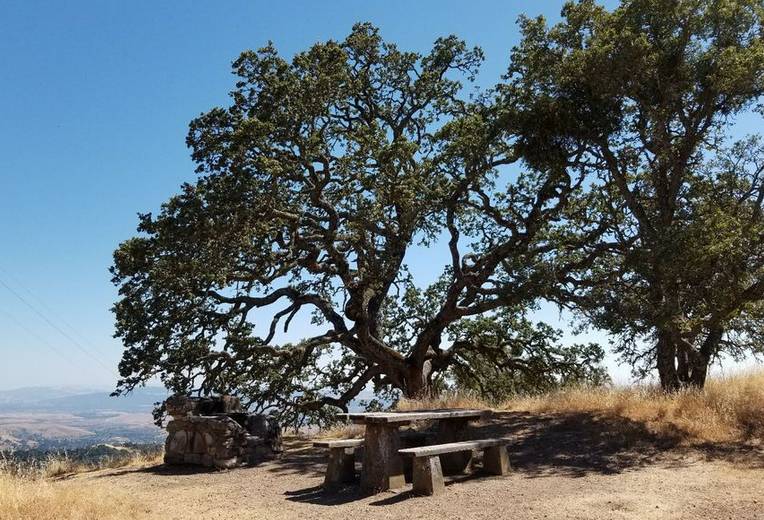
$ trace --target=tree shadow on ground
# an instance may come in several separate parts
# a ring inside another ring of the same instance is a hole
[[[764,448],[741,443],[711,443],[688,446],[683,442],[688,434],[678,429],[657,433],[651,432],[644,423],[617,416],[587,413],[547,414],[533,414],[525,412],[497,412],[491,417],[469,427],[466,438],[508,437],[510,462],[515,477],[536,478],[551,476],[583,477],[592,474],[609,475],[638,470],[643,467],[659,465],[666,468],[684,467],[699,461],[723,461],[749,468],[764,468]],[[359,500],[365,497],[358,485],[348,485],[325,491],[319,484],[325,472],[328,455],[325,450],[313,448],[309,438],[285,438],[285,452],[281,458],[250,467],[227,470],[232,472],[256,470],[269,472],[273,477],[295,475],[311,479],[310,486],[285,493],[286,500],[331,506]],[[159,475],[189,475],[219,471],[195,466],[157,465],[143,468],[126,468],[109,471],[101,477],[133,473],[147,473]],[[381,495],[369,505],[384,505],[405,500],[413,496],[409,490]],[[487,477],[477,473],[447,477],[446,485]]]
[[[268,465],[267,471],[276,474],[296,474],[312,476],[316,477],[324,475],[328,458],[328,450],[312,447],[312,441],[299,438],[292,438],[290,439],[284,439],[284,446],[285,450],[283,454],[279,459]]]
[[[95,478],[112,477],[127,474],[144,473],[158,475],[177,476],[234,471],[250,468],[262,468],[267,471],[279,474],[297,474],[310,477],[318,477],[324,474],[328,455],[321,450],[312,448],[312,441],[297,437],[284,438],[284,451],[280,458],[265,460],[257,464],[252,464],[229,469],[210,468],[197,465],[174,465],[162,464],[140,468],[128,467],[112,470]]]
[[[286,499],[290,501],[330,506],[343,504],[369,497],[369,493],[363,493],[357,483],[337,486],[327,490],[320,485],[313,486],[298,490],[285,492]],[[368,504],[375,506],[388,505],[406,500],[418,496],[409,489],[403,489],[388,492],[378,495],[379,499]],[[447,487],[454,484],[487,477],[479,471],[471,474],[456,475],[445,477]]]
[[[650,431],[644,423],[621,417],[588,413],[546,414],[533,414],[525,412],[497,412],[490,418],[470,427],[467,437],[474,439],[505,436],[512,439],[509,444],[510,460],[514,474],[527,478],[542,478],[546,476],[564,476],[578,478],[593,474],[612,475],[656,465],[668,468],[684,467],[698,461],[726,461],[752,468],[764,468],[764,450],[760,447],[737,443],[685,445],[686,433],[678,429],[658,433]],[[304,489],[287,492],[287,500],[326,505],[336,505],[361,499],[365,496],[356,485],[325,491],[319,485]],[[304,454],[285,459],[286,468],[278,468],[276,464],[270,471],[290,471],[322,475],[325,468],[325,453],[317,459]],[[415,496],[409,491],[387,494],[369,505],[386,505],[402,501]],[[447,477],[446,485],[486,477],[478,473]]]
[[[290,501],[330,506],[343,504],[355,501],[364,498],[365,494],[362,493],[358,485],[349,484],[349,485],[338,486],[327,490],[320,485],[293,491],[289,491],[285,492],[286,499]]]
[[[138,467],[126,467],[110,470],[102,474],[96,476],[93,478],[109,478],[122,475],[133,474],[148,474],[164,476],[179,476],[221,472],[225,470],[194,465],[171,465],[162,463],[154,466]]]
[[[708,461],[721,460],[742,464],[752,467],[762,467],[764,452],[759,448],[741,443],[715,444],[711,443],[688,445],[684,442],[688,435],[676,427],[660,433],[652,432],[645,423],[612,415],[585,413],[545,414],[541,415],[524,412],[500,412],[472,429],[469,435],[474,438],[505,436],[515,439],[509,444],[510,460],[515,470],[527,477],[537,477],[547,475],[561,475],[580,477],[590,474],[616,474],[658,464],[668,467],[682,467],[700,459]]]
[[[651,431],[642,423],[621,417],[603,416],[586,413],[552,414],[541,415],[524,412],[501,412],[474,428],[470,434],[476,438],[506,436],[513,439],[508,448],[513,469],[528,477],[537,477],[549,474],[581,477],[591,473],[606,474],[615,474],[634,469],[656,462],[679,445],[682,439],[680,432],[657,434]]]

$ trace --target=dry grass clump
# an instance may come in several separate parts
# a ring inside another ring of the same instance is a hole
[[[627,418],[644,424],[654,433],[679,435],[688,442],[723,442],[760,440],[764,438],[764,372],[757,372],[710,380],[702,390],[688,389],[672,394],[667,394],[654,387],[641,386],[621,388],[584,388],[570,389],[539,396],[514,399],[503,404],[502,409],[538,412],[565,413],[586,412]]]
[[[163,450],[149,451],[140,451],[124,448],[124,452],[121,456],[102,457],[94,461],[88,462],[72,457],[65,453],[51,454],[43,459],[28,461],[6,458],[4,454],[0,452],[0,473],[31,479],[51,478],[97,470],[125,467],[137,467],[158,464],[162,462]]]
[[[128,456],[118,457],[112,457],[98,461],[97,463],[86,463],[70,459],[66,456],[62,457],[51,457],[44,466],[43,476],[48,478],[71,474],[82,473],[90,471],[127,467],[139,467],[160,464],[163,460],[163,451],[155,452],[132,452]]]
[[[100,520],[135,519],[143,517],[143,512],[138,502],[127,495],[100,485],[75,482],[55,482],[45,479],[16,475],[0,472],[0,520]]]
[[[91,482],[83,482],[75,479],[55,481],[56,477],[101,469],[133,466],[137,467],[156,464],[161,461],[162,452],[140,452],[131,450],[123,456],[101,459],[95,463],[87,463],[70,458],[65,455],[51,455],[45,459],[31,462],[0,458],[0,520],[87,520],[136,519],[144,516],[144,512],[139,503],[127,494],[111,488]]]
[[[650,432],[678,437],[689,443],[718,442],[756,442],[764,439],[764,370],[727,377],[710,379],[702,390],[684,390],[670,395],[653,386],[612,387],[586,387],[566,389],[537,396],[519,397],[500,403],[490,403],[471,395],[452,393],[425,400],[402,400],[396,407],[400,410],[443,408],[491,408],[497,410],[525,411],[539,413],[584,413],[624,418],[644,424]]]
[[[401,398],[396,405],[396,410],[405,411],[443,409],[452,409],[463,408],[467,409],[484,408],[492,408],[496,407],[497,403],[492,403],[469,393],[448,391],[440,394],[440,395],[424,399],[416,399]]]
[[[362,438],[365,432],[364,425],[360,424],[348,423],[350,424],[337,424],[329,428],[321,430],[313,437],[319,439],[341,439]]]

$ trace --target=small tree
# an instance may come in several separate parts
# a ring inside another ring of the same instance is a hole
[[[141,215],[138,236],[120,244],[112,271],[121,296],[115,307],[118,335],[125,345],[118,391],[125,391],[158,374],[174,391],[237,392],[258,408],[277,407],[295,417],[323,418],[325,404],[342,409],[369,384],[415,397],[428,393],[434,377],[448,377],[449,368],[459,366],[458,380],[469,380],[469,365],[478,354],[506,372],[521,371],[526,385],[564,381],[573,368],[583,378],[590,371],[598,376],[602,351],[593,346],[583,355],[555,346],[553,333],[516,334],[505,313],[520,316],[552,287],[559,266],[554,260],[555,243],[565,238],[559,221],[579,192],[583,179],[565,167],[577,154],[551,145],[536,156],[526,155],[522,174],[500,170],[523,159],[505,120],[512,114],[488,95],[462,100],[458,78],[474,76],[482,57],[479,49],[469,49],[455,37],[441,38],[426,56],[402,51],[380,39],[376,28],[360,23],[344,41],[317,44],[288,63],[271,47],[243,53],[233,66],[238,79],[229,108],[215,108],[192,122],[188,139],[201,178],[166,203],[158,216]],[[404,263],[407,253],[428,247],[434,270],[442,270],[435,257],[441,247],[446,269],[434,284],[424,289],[413,280]],[[278,340],[303,310],[311,313],[316,333],[293,344]],[[495,187],[511,178],[506,190]],[[570,240],[589,239],[576,233]]]
[[[759,102],[764,84],[763,4],[758,0],[626,0],[612,13],[588,0],[565,5],[562,22],[549,29],[542,19],[523,20],[523,41],[514,52],[505,90],[507,102],[516,106],[524,128],[516,130],[528,140],[555,140],[586,151],[579,165],[591,174],[591,203],[606,230],[600,241],[586,246],[578,273],[559,278],[569,286],[559,300],[575,305],[598,325],[619,337],[618,350],[639,375],[657,367],[663,388],[704,384],[709,363],[724,351],[738,356],[762,350],[759,330],[764,292],[764,239],[761,217],[763,156],[755,138],[728,149],[734,117]]]

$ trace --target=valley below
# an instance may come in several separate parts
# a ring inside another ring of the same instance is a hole
[[[0,451],[6,452],[37,451],[59,451],[83,448],[97,444],[148,444],[162,442],[164,432],[153,423],[152,410],[155,402],[161,401],[166,395],[163,389],[151,388],[141,389],[126,397],[110,397],[108,391],[84,389],[80,390],[45,388],[31,388],[0,392]]]

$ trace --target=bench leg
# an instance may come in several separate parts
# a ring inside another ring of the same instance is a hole
[[[495,446],[484,449],[484,469],[488,472],[494,475],[506,475],[511,470],[506,446]]]
[[[413,462],[413,489],[414,493],[422,495],[437,495],[445,492],[445,486],[439,456],[415,458]]]
[[[343,483],[352,483],[355,479],[355,448],[330,448],[329,461],[324,482],[324,487],[329,487]]]

